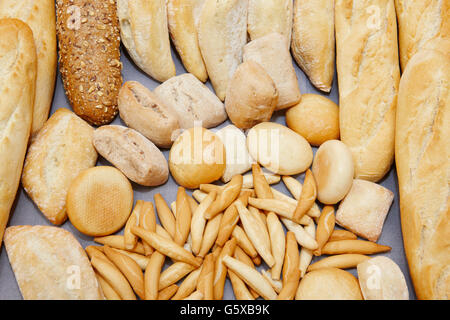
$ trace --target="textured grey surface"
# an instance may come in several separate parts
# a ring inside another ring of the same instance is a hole
[[[405,276],[409,290],[411,299],[415,298],[403,247],[400,220],[398,187],[394,166],[381,184],[395,193],[394,201],[384,225],[383,231],[378,243],[391,246],[392,250],[384,255],[392,259],[399,265]],[[51,225],[39,211],[21,187],[10,217],[9,226],[16,225]],[[2,248],[0,252],[0,299],[22,299],[20,292],[6,254],[6,250]],[[169,204],[176,199],[177,185],[170,176],[168,183],[155,188],[144,187],[133,184],[135,195],[135,201],[140,199],[149,201],[153,201],[153,195],[160,192]],[[142,83],[150,89],[154,89],[158,84],[135,66],[128,55],[122,50],[123,74],[124,81],[134,80]],[[60,76],[58,75],[51,114],[59,108],[70,108],[65,96]],[[313,87],[305,75],[294,62],[300,87],[302,93],[321,93]],[[93,243],[92,238],[79,233],[68,220],[62,227],[72,232],[84,247]],[[336,75],[331,93],[325,96],[338,103],[338,98]],[[224,299],[230,300],[235,298],[228,278],[225,289]],[[280,111],[273,116],[272,121],[285,124],[284,112]],[[174,54],[178,74],[186,72],[182,65],[178,56]],[[274,188],[289,194],[284,185],[280,183]],[[98,165],[109,165],[107,161],[100,157]],[[118,116],[113,123],[125,125]],[[356,270],[352,268],[350,272],[356,276]],[[296,178],[303,181],[303,174]],[[218,128],[229,124],[228,120]],[[164,150],[164,155],[168,157],[168,150]],[[210,83],[206,84],[211,88]]]

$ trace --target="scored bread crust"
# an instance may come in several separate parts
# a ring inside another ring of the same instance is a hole
[[[115,0],[99,1],[75,0],[57,0],[57,30],[59,49],[59,68],[67,97],[75,113],[91,124],[102,125],[110,123],[118,112],[117,101],[118,93],[122,83],[121,71],[122,67],[120,60],[120,37]]]

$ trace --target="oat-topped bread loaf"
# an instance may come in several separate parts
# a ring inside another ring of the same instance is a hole
[[[96,1],[78,0],[57,0],[57,31],[59,46],[59,54],[60,70],[67,97],[75,113],[90,123],[96,125],[103,125],[111,122],[118,112],[117,101],[118,93],[122,83],[120,55],[120,35],[118,23],[116,4],[115,0]]]

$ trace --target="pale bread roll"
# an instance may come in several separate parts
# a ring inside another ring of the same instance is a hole
[[[66,221],[67,217],[66,208],[66,202],[67,192],[72,181],[84,170],[95,166],[97,159],[97,153],[92,142],[94,130],[89,124],[68,109],[61,108],[56,111],[45,124],[42,129],[34,138],[29,148],[25,161],[22,177],[22,185],[29,196],[48,220],[54,224],[59,225]]]
[[[449,50],[438,51],[423,49],[412,57],[403,73],[399,91],[396,128],[396,162],[399,185],[401,220],[404,245],[416,294],[419,299],[450,299],[450,248],[449,199],[450,145],[448,141],[450,134],[450,59]]]
[[[24,160],[32,125],[33,107],[35,95],[35,90],[37,66],[37,56],[32,31],[26,24],[16,19],[0,19],[0,107],[0,213],[0,246],[3,235],[18,188]]]
[[[206,0],[202,8],[198,24],[198,37],[201,51],[206,67],[209,76],[215,91],[220,100],[224,101],[228,84],[236,69],[242,61],[243,48],[247,41],[247,23],[248,1],[238,0],[226,0],[222,1],[212,0]]]
[[[379,181],[389,170],[393,161],[394,149],[395,111],[396,107],[398,86],[400,75],[398,59],[397,30],[394,3],[390,0],[371,0],[367,1],[337,0],[335,4],[336,32],[337,64],[339,87],[340,115],[340,131],[341,139],[350,149],[353,155],[355,166],[355,178],[365,179],[374,182]]]
[[[5,246],[14,274],[24,300],[104,300],[103,294],[85,251],[71,233],[61,228],[46,226],[14,226],[8,228],[5,233]]]
[[[16,18],[25,22],[32,29],[36,47],[37,55],[37,75],[32,128],[32,135],[36,134],[46,122],[51,107],[55,85],[57,61],[56,28],[55,5],[55,0],[27,0],[23,1],[9,0],[2,0],[0,3],[0,17]]]

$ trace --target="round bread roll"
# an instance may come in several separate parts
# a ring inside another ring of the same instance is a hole
[[[116,168],[108,166],[98,166],[83,171],[73,181],[68,191],[67,198],[67,212],[69,219],[76,229],[82,233],[91,236],[105,236],[116,232],[124,226],[131,212],[133,204],[133,192],[131,184],[127,178]]]
[[[324,204],[335,204],[344,198],[352,186],[354,173],[354,167],[352,155],[348,147],[342,142],[338,140],[329,140],[322,144],[318,149],[312,166],[312,170],[317,186],[318,191],[317,196],[318,200]]]
[[[259,123],[270,120],[278,102],[278,92],[272,79],[269,75],[258,63],[251,61],[247,61],[239,65],[232,78],[228,87],[225,102],[225,108],[230,119],[235,126],[241,129],[249,129]]]
[[[287,127],[277,123],[269,122],[264,122],[255,126],[248,132],[247,141],[247,145],[250,155],[259,163],[264,167],[275,174],[284,175],[293,175],[301,173],[307,170],[310,166],[313,159],[313,152],[311,146],[303,137]]]
[[[169,158],[169,168],[172,175],[178,184],[186,188],[191,189],[197,188],[202,184],[211,183],[221,178],[226,168],[226,158],[225,148],[219,137],[215,134],[207,129],[200,127],[194,127],[183,132],[175,141],[170,151]]]
[[[351,273],[337,268],[325,268],[312,271],[306,274],[300,282],[296,296],[296,300],[363,300],[358,281]]]
[[[286,111],[286,122],[287,126],[305,138],[312,146],[319,146],[326,141],[330,140],[339,139],[339,107],[332,101],[320,95],[314,94],[303,94],[300,103]]]

